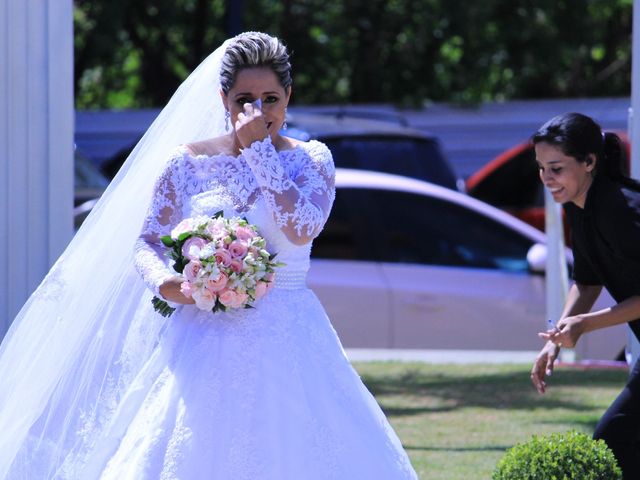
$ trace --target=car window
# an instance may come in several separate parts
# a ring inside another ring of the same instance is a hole
[[[426,139],[403,137],[351,136],[347,137],[318,138],[328,146],[332,153],[336,167],[371,170],[402,175],[425,180],[452,189],[457,189],[456,176],[451,167],[443,155],[437,142]]]
[[[543,188],[539,178],[535,157],[534,148],[527,148],[516,155],[489,174],[471,193],[474,197],[501,208],[529,208],[533,206],[542,206],[544,202]]]
[[[355,251],[354,259],[378,259],[385,262],[418,263],[434,265],[497,269],[509,271],[528,271],[526,256],[532,242],[526,237],[491,219],[472,210],[435,198],[411,193],[371,189],[337,189],[335,205],[325,230],[314,243],[314,255],[330,259],[332,250],[327,248],[326,243],[332,244],[333,251],[340,251],[335,231],[346,228],[347,218],[351,218],[350,227],[354,238],[365,233],[365,238],[351,243],[342,253]]]
[[[360,195],[358,191],[338,189],[329,218],[320,235],[314,240],[311,253],[312,257],[329,259],[377,261],[379,258],[377,252],[376,239],[371,237],[370,231],[371,225],[367,215],[362,215],[366,210],[360,202],[366,200],[366,196]]]
[[[82,154],[75,150],[74,155],[74,184],[76,188],[99,188],[104,189],[108,186],[109,182],[96,167]]]

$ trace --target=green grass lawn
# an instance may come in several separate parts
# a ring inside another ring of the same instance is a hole
[[[354,365],[369,389],[375,396],[400,438],[420,478],[432,480],[463,480],[490,479],[493,469],[506,450],[516,443],[526,441],[534,434],[546,434],[574,429],[591,435],[599,418],[624,385],[627,375],[625,370],[588,370],[559,366],[550,380],[547,394],[539,395],[529,381],[530,365],[442,365],[390,362],[361,362]]]

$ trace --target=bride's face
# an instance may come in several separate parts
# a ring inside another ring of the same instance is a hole
[[[275,73],[269,67],[255,67],[241,70],[236,75],[235,83],[226,96],[222,94],[223,103],[230,113],[232,126],[236,122],[238,114],[242,112],[244,104],[253,102],[259,99],[262,101],[262,111],[269,133],[272,137],[278,134],[285,120],[285,110],[288,105],[291,89],[284,90]]]

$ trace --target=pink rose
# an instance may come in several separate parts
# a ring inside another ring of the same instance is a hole
[[[230,254],[227,250],[223,248],[220,248],[216,250],[215,255],[214,255],[217,263],[222,265],[225,267],[229,267],[231,264],[232,258]]]
[[[208,279],[205,286],[206,289],[213,293],[217,293],[221,291],[226,285],[228,281],[228,276],[221,272],[217,279]]]
[[[238,227],[235,231],[235,236],[236,234],[237,239],[246,241],[251,239],[258,235],[250,228],[248,227]]]
[[[191,260],[184,268],[183,273],[188,281],[191,282],[196,281],[198,274],[202,268],[202,264],[196,260]]]
[[[198,260],[200,251],[207,243],[205,239],[198,237],[191,237],[184,242],[182,249],[182,255],[191,260]]]
[[[268,285],[267,283],[262,281],[258,281],[255,290],[255,296],[256,300],[258,300],[264,296],[267,293],[268,289]]]
[[[221,291],[219,299],[222,304],[229,308],[238,308],[242,307],[247,300],[249,296],[245,293],[241,293],[228,289]]]
[[[215,219],[210,221],[205,230],[211,237],[216,238],[220,236],[225,233],[225,228],[223,222],[219,219]]]
[[[181,234],[189,232],[194,230],[193,219],[189,218],[186,218],[179,223],[171,232],[171,237],[176,240]]]
[[[192,297],[194,300],[197,307],[202,310],[211,311],[215,305],[216,301],[216,295],[205,288],[206,289],[197,289],[192,292]]]
[[[193,294],[194,290],[193,286],[190,282],[186,281],[181,283],[181,285],[180,290],[183,295],[189,298],[191,298]]]
[[[236,258],[235,258],[230,262],[230,266],[232,270],[233,271],[237,273],[238,273],[242,271],[244,265],[242,259]]]
[[[229,245],[228,250],[232,257],[241,259],[245,257],[248,251],[247,247],[242,241],[236,240]]]

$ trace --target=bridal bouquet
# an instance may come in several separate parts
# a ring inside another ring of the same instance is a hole
[[[285,265],[274,260],[276,255],[265,250],[266,240],[258,234],[256,227],[240,217],[225,218],[222,212],[218,212],[212,217],[203,216],[183,219],[173,230],[170,235],[160,237],[167,250],[167,255],[174,260],[173,269],[182,275],[181,292],[186,296],[193,299],[200,310],[213,311],[242,308],[251,308],[253,303],[263,297],[273,284],[276,268]],[[155,309],[164,316],[170,316],[175,309],[171,307],[162,299],[154,297],[152,301]]]

